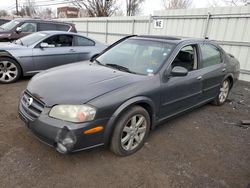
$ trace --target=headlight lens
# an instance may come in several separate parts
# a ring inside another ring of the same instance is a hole
[[[73,122],[81,122],[90,121],[94,119],[95,117],[96,111],[94,108],[87,105],[55,105],[51,110],[49,114],[50,117],[52,117],[63,120]]]

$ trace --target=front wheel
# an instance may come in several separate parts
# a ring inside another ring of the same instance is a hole
[[[20,78],[21,74],[21,69],[18,63],[12,59],[8,58],[0,58],[0,83],[6,84],[8,83],[12,83],[16,81]]]
[[[218,95],[214,101],[213,103],[218,106],[219,106],[225,103],[226,100],[229,94],[230,88],[230,82],[227,78],[226,81],[225,79],[221,85],[220,90],[220,91]]]
[[[111,151],[118,155],[123,156],[131,155],[132,154],[139,150],[144,144],[146,138],[149,132],[150,126],[150,118],[148,112],[143,108],[139,106],[135,106],[123,113],[116,124],[111,142]]]

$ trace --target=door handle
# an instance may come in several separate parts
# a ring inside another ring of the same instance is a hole
[[[76,50],[72,49],[70,49],[69,52],[76,52]]]
[[[202,76],[199,76],[195,79],[200,80],[202,79]]]
[[[224,68],[223,67],[222,72],[225,72],[226,70],[226,68]]]

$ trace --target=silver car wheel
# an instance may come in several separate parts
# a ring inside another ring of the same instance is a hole
[[[147,124],[146,118],[144,116],[137,114],[139,115],[135,115],[130,119],[129,119],[123,129],[121,139],[121,145],[124,150],[129,151],[133,150],[134,149],[139,146],[143,139],[145,135],[147,128],[148,125]]]
[[[13,63],[9,61],[5,61],[7,60],[4,61],[0,61],[0,81],[5,82],[10,82],[14,80],[18,75],[18,70],[17,66]]]
[[[226,101],[229,91],[229,81],[227,80],[225,80],[222,85],[220,89],[219,100],[220,103],[224,103]]]

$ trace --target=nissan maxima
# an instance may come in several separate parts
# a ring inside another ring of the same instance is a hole
[[[239,75],[239,63],[233,56],[226,53],[222,48],[212,41],[200,39],[186,39],[157,36],[131,36],[126,37],[115,43],[98,55],[94,57],[89,61],[62,66],[45,71],[34,76],[20,97],[19,112],[21,118],[32,132],[42,141],[54,147],[61,153],[68,153],[87,149],[99,146],[107,146],[116,154],[122,156],[133,154],[142,147],[150,131],[161,122],[208,103],[212,103],[216,105],[222,105],[226,100],[230,90],[238,79]]]
[[[35,33],[29,35],[12,42],[0,42],[0,84],[12,83],[16,81],[23,76],[30,76],[42,71],[53,67],[90,59],[94,55],[98,54],[104,50],[108,46],[97,41],[75,33],[60,31],[44,31]]]

